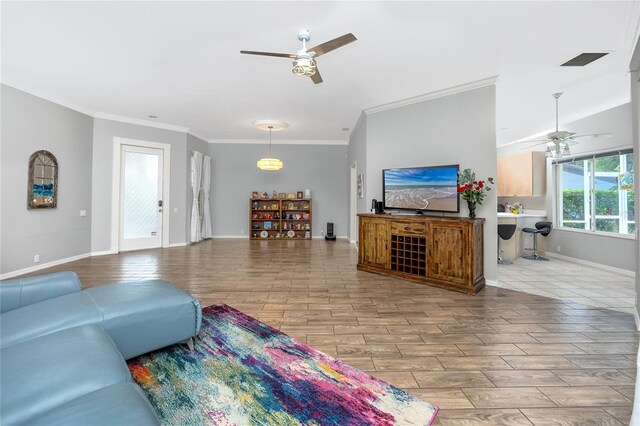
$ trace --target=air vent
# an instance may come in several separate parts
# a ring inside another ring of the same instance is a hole
[[[609,53],[583,53],[579,55],[562,64],[561,66],[585,66],[608,54]]]

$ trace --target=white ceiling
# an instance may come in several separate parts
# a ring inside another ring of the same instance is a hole
[[[156,121],[184,127],[207,139],[263,139],[264,133],[250,125],[255,119],[278,119],[291,124],[278,138],[310,140],[346,140],[349,132],[341,129],[353,127],[363,109],[498,75],[498,146],[550,129],[554,122],[553,92],[565,91],[561,104],[561,123],[629,101],[628,65],[638,33],[640,6],[639,2],[319,2],[41,2],[2,2],[1,14],[1,82],[37,95],[100,112],[148,120],[148,115],[158,115]],[[294,53],[300,46],[296,33],[302,27],[311,29],[311,46],[351,31],[359,40],[317,60],[325,83],[316,86],[308,79],[294,76],[288,59],[239,55],[241,49]],[[583,68],[562,68],[558,65],[582,52],[612,52],[607,56]]]

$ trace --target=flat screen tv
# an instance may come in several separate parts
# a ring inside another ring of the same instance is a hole
[[[459,165],[438,166],[413,168],[383,169],[383,182],[384,204],[385,209],[411,210],[419,212],[442,212],[459,213],[459,200],[457,189]]]

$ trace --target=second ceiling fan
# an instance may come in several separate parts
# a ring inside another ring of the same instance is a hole
[[[295,54],[252,51],[241,50],[240,53],[245,54],[267,56],[288,58],[293,59],[293,67],[292,72],[299,76],[308,76],[316,85],[323,81],[318,69],[315,58],[325,54],[357,40],[357,38],[351,33],[346,34],[311,48],[307,49],[306,44],[310,39],[309,31],[305,29],[300,31],[297,38],[302,42],[302,48]]]
[[[534,140],[526,140],[518,141],[518,143],[534,143],[534,144],[521,149],[529,149],[538,145],[546,144],[546,157],[558,159],[571,154],[570,146],[579,143],[576,139],[585,138],[590,138],[609,137],[613,135],[610,133],[602,133],[578,135],[574,132],[559,130],[558,109],[558,100],[562,94],[561,92],[552,94],[552,95],[555,100],[555,125],[555,131],[551,132],[546,135],[546,139]]]

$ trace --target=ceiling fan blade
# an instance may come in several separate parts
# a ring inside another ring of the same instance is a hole
[[[317,67],[316,68],[316,73],[311,76],[310,77],[314,84],[318,84],[323,82],[323,80]]]
[[[275,57],[292,58],[296,58],[296,55],[292,54],[277,53],[269,52],[249,51],[241,50],[240,53],[243,54],[255,55],[268,56]]]
[[[352,42],[356,41],[358,39],[351,33],[349,33],[344,35],[321,44],[307,50],[307,52],[314,52],[316,57],[318,57]]]
[[[589,134],[574,136],[571,137],[571,139],[586,138],[594,138],[607,137],[611,137],[614,135],[611,133],[596,133],[594,134]]]

